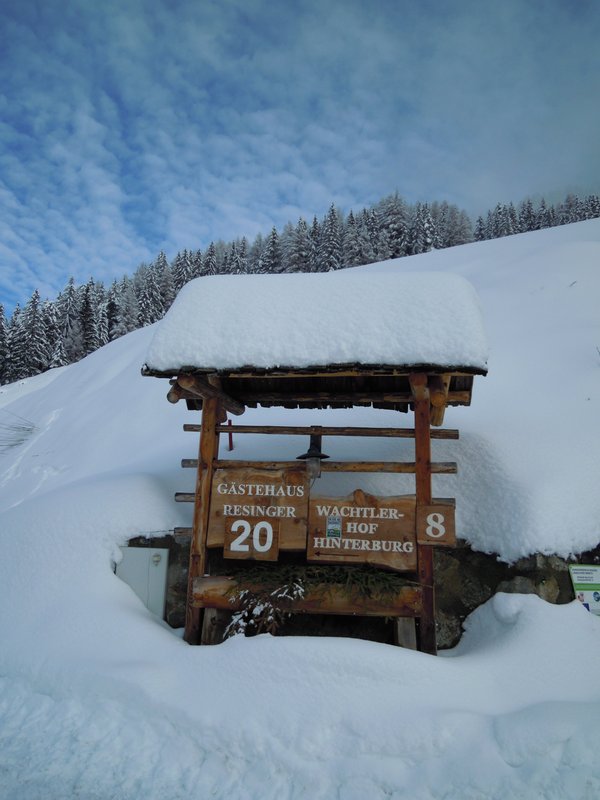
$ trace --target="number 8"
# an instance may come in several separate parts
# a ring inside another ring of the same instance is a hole
[[[427,516],[426,521],[428,523],[426,529],[426,535],[435,539],[443,537],[445,535],[446,531],[444,524],[445,520],[444,515],[440,513],[432,513]]]

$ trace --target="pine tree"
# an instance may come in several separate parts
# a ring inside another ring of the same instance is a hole
[[[10,383],[25,377],[27,373],[24,369],[25,359],[25,352],[23,328],[21,321],[22,311],[18,302],[15,306],[7,327],[7,341],[8,357],[5,369],[5,382]]]
[[[217,257],[215,243],[211,242],[205,254],[203,262],[203,275],[212,276],[216,275],[218,271],[217,268]]]
[[[102,347],[109,342],[109,328],[108,317],[107,300],[103,300],[97,307],[97,325],[98,347]]]
[[[6,374],[8,363],[8,326],[3,305],[0,302],[0,385],[4,384],[7,379]]]
[[[165,253],[161,250],[154,263],[151,268],[154,270],[156,280],[161,296],[162,313],[164,314],[170,308],[177,293],[175,287],[173,271],[167,260]],[[186,250],[184,251],[185,257],[188,264],[187,274],[189,279],[191,276],[191,265],[189,265],[189,258]]]
[[[320,257],[321,237],[321,227],[315,215],[309,233],[309,272],[316,272],[321,271]]]
[[[245,236],[243,236],[239,244],[238,251],[238,260],[240,272],[241,274],[245,274],[249,272],[248,255],[248,242]]]
[[[191,279],[199,277],[203,274],[203,261],[201,249],[197,249],[194,253],[190,253],[191,273]]]
[[[139,305],[132,281],[125,276],[118,285],[118,289],[114,295],[115,308],[114,319],[109,329],[109,337],[111,341],[132,331],[139,327],[139,318],[140,316]]]
[[[98,307],[96,299],[95,283],[93,279],[90,279],[84,288],[80,314],[81,327],[83,338],[84,355],[88,355],[96,350],[100,347],[100,339],[98,329]]]
[[[240,242],[235,240],[232,244],[229,259],[229,269],[230,273],[235,275],[244,274],[247,268],[245,251],[245,239]]]
[[[69,364],[80,359],[84,354],[84,348],[80,317],[80,307],[79,294],[71,276],[67,285],[57,300],[57,321],[65,355]]]
[[[52,351],[50,357],[49,368],[53,368],[65,366],[68,364],[68,360],[64,351],[62,339],[58,338]]]
[[[332,204],[324,219],[322,229],[320,248],[320,262],[322,271],[331,271],[340,269],[343,266],[342,261],[342,242],[340,218],[334,204]]]
[[[343,255],[343,261],[346,266],[355,266],[364,263],[362,260],[361,245],[359,233],[359,229],[351,209],[345,222],[345,227]]]
[[[17,342],[17,353],[20,364],[19,377],[25,377],[41,373],[47,368],[49,360],[46,341],[45,329],[40,296],[36,288],[20,316],[20,335]]]
[[[264,246],[264,241],[262,235],[258,233],[250,249],[248,257],[248,272],[255,274],[259,274],[263,272],[262,267],[262,254]]]
[[[382,259],[396,258],[406,255],[408,228],[406,217],[406,207],[397,192],[385,198],[377,204],[376,211],[378,222],[380,244],[378,257]]]
[[[413,223],[409,231],[408,242],[409,253],[413,255],[428,252],[433,249],[435,238],[435,233],[434,224],[427,204],[417,203]]]
[[[58,342],[62,342],[57,320],[57,312],[55,303],[47,300],[42,304],[42,316],[43,320],[46,345],[47,358],[47,366],[50,366],[51,359]]]
[[[262,255],[262,263],[263,271],[271,274],[282,272],[282,259],[281,250],[278,233],[274,226],[266,240]]]
[[[528,232],[535,229],[536,217],[531,199],[529,197],[521,203],[519,211],[519,232]]]
[[[563,202],[560,206],[558,216],[560,224],[568,224],[582,220],[581,203],[578,197],[573,194],[568,194]]]
[[[171,270],[172,280],[172,292],[173,296],[167,309],[176,295],[186,283],[194,277],[193,272],[194,269],[191,256],[186,249],[182,252],[178,252],[172,264]]]
[[[482,241],[486,239],[486,229],[484,221],[482,215],[477,218],[475,230],[474,237],[476,241]]]
[[[162,297],[155,270],[151,267],[146,269],[145,274],[145,278],[142,283],[139,298],[139,322],[142,327],[152,324],[162,318],[164,312]]]
[[[374,231],[372,212],[367,209],[363,209],[359,215],[357,223],[360,253],[360,264],[366,264],[376,262],[376,231]]]
[[[279,238],[279,242],[281,254],[281,272],[296,272],[296,270],[292,268],[295,227],[289,220],[285,225]]]

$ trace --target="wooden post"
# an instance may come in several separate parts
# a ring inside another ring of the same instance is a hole
[[[431,468],[430,415],[430,400],[426,374],[420,373],[410,376],[410,384],[414,399],[416,486],[416,506],[432,504]],[[429,545],[418,545],[417,552],[419,580],[423,590],[423,609],[420,619],[419,642],[421,651],[433,654],[437,652],[436,643],[433,574],[433,548]]]
[[[201,609],[192,607],[194,578],[203,576],[206,568],[206,544],[208,528],[210,497],[214,461],[218,456],[219,434],[216,429],[220,415],[219,400],[216,396],[203,399],[203,406],[194,509],[193,530],[191,541],[184,640],[190,644],[199,644],[202,628]]]

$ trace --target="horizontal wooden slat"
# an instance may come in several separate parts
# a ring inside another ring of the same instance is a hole
[[[262,402],[273,403],[300,403],[349,404],[357,405],[374,403],[397,404],[407,404],[413,402],[414,398],[412,392],[369,392],[345,394],[326,392],[297,393],[279,392],[248,392],[236,387],[237,398],[240,402],[248,404],[258,404]],[[471,393],[467,391],[455,391],[448,394],[448,404],[470,404]]]
[[[368,598],[349,596],[343,588],[328,586],[322,591],[313,591],[303,598],[293,603],[292,610],[299,613],[402,617],[420,616],[422,604],[422,591],[420,586],[408,583],[395,597],[379,601]],[[234,611],[241,607],[230,594],[235,585],[234,579],[227,577],[205,576],[196,578],[193,585],[193,606],[203,608],[215,608]]]
[[[401,404],[408,404],[414,401],[413,393],[392,393],[347,394],[315,393],[308,394],[266,393],[240,393],[239,402],[250,404],[258,404],[262,402],[277,403],[334,403],[356,404],[356,405],[374,403]],[[447,404],[457,404],[470,405],[471,393],[467,391],[454,391],[448,393]],[[187,426],[184,430],[194,430],[194,428]]]
[[[286,435],[309,435],[314,434],[324,436],[355,437],[415,438],[414,428],[380,428],[358,427],[328,427],[276,426],[242,425],[219,425],[216,430],[221,433],[245,434]],[[451,439],[455,440],[459,438],[459,431],[455,429],[439,429],[431,431],[431,437],[437,439]],[[183,430],[199,432],[200,425],[186,425]]]
[[[409,474],[414,473],[416,469],[415,462],[335,462],[323,460],[321,466],[321,472],[361,472],[404,473]],[[253,461],[219,460],[214,462],[214,467],[221,469],[243,469],[250,468],[270,470],[281,469],[302,469],[304,465],[296,461]],[[457,470],[456,462],[431,462],[431,474],[455,474]],[[194,466],[194,460],[185,458],[186,466]]]
[[[305,470],[305,465],[304,461],[292,460],[294,461],[252,461],[230,460],[220,460],[214,461],[214,468],[219,469],[246,469],[251,468],[267,470],[294,469]]]
[[[195,500],[195,493],[181,492],[175,492],[175,502],[189,502],[193,503]]]
[[[321,472],[371,472],[394,473],[404,473],[408,474],[415,473],[416,469],[415,462],[339,462],[321,461]],[[454,474],[458,471],[456,462],[431,462],[431,473],[440,474]]]

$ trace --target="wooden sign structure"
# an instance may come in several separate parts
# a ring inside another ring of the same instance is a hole
[[[222,553],[226,560],[246,559],[275,563],[287,551],[307,563],[344,564],[365,563],[413,575],[413,583],[388,605],[364,602],[359,608],[335,591],[326,601],[309,597],[295,603],[293,609],[301,613],[338,613],[392,616],[405,623],[401,640],[415,643],[414,620],[418,623],[416,640],[421,651],[436,653],[433,560],[434,547],[455,545],[454,502],[432,497],[432,474],[456,474],[456,463],[431,461],[431,439],[458,439],[458,431],[441,428],[446,406],[470,404],[474,374],[485,374],[484,370],[468,368],[344,365],[331,368],[215,371],[196,368],[191,372],[145,373],[172,379],[168,399],[172,402],[185,401],[191,410],[202,409],[202,423],[183,426],[188,431],[201,432],[198,459],[183,459],[182,466],[196,469],[196,490],[192,493],[177,493],[176,500],[194,503],[185,640],[190,643],[201,643],[204,609],[231,608],[231,580],[225,575],[210,575],[208,553]],[[415,494],[410,497],[374,497],[358,491],[346,498],[311,498],[306,468],[300,461],[242,461],[219,458],[220,433],[326,437],[377,437],[414,439],[415,461],[376,462],[320,460],[320,472],[415,474]],[[367,405],[404,411],[414,410],[414,428],[361,428],[357,427],[225,425],[226,412],[236,415],[259,403],[264,406],[315,408]],[[409,622],[413,633],[406,635]]]
[[[417,555],[415,531],[415,500],[398,497],[380,498],[356,490],[349,498],[311,498],[309,509],[309,518],[307,552],[307,561],[329,564],[369,564],[399,571],[415,571],[417,566]]]
[[[250,469],[218,469],[213,475],[207,546],[224,547],[224,558],[278,561],[280,542],[285,549],[301,549],[306,537],[306,531],[309,489],[307,473],[302,464],[295,469],[264,470]]]

